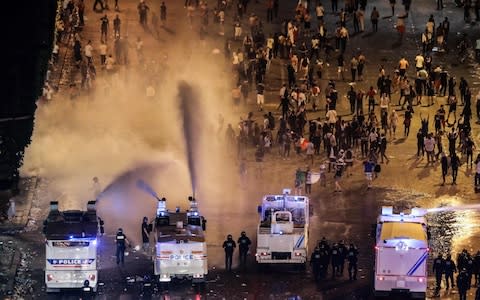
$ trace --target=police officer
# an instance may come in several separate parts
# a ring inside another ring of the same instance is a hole
[[[462,300],[466,300],[466,294],[469,288],[468,277],[467,271],[464,267],[459,273],[457,277],[457,286],[459,294],[459,299]]]
[[[318,283],[320,279],[321,265],[321,255],[320,248],[317,246],[314,250],[314,252],[312,252],[310,261],[310,265],[312,268],[313,273],[315,282]]]
[[[243,231],[242,230],[241,235],[238,239],[239,251],[239,255],[240,265],[243,265],[241,266],[246,267],[247,254],[249,249],[250,244],[251,246],[251,242],[250,240],[246,235],[245,231]]]
[[[226,270],[231,271],[232,263],[232,259],[233,253],[236,247],[236,243],[235,242],[232,238],[232,235],[229,234],[227,237],[227,240],[224,241],[223,246],[225,253],[225,266]]]
[[[441,281],[444,270],[444,260],[442,256],[442,254],[438,254],[438,257],[434,259],[433,264],[433,272],[435,273],[436,283],[436,288],[435,293],[438,294],[440,290],[441,286]]]
[[[475,286],[479,286],[478,285],[480,282],[480,251],[477,251],[477,252],[473,259],[474,261],[474,269],[473,273],[475,277]]]
[[[332,278],[333,278],[339,274],[340,258],[340,254],[338,248],[338,244],[335,243],[332,247],[331,250],[331,256],[332,274]]]
[[[446,284],[446,289],[449,289],[451,283],[452,288],[456,287],[455,286],[453,274],[457,272],[457,270],[456,266],[454,262],[451,258],[451,257],[450,253],[446,258],[444,262],[444,269]]]
[[[346,254],[346,258],[347,258],[349,265],[348,263],[349,280],[356,280],[357,273],[358,269],[357,265],[358,259],[358,251],[354,244],[350,244]]]
[[[320,244],[319,246],[320,252],[320,275],[319,273],[320,279],[326,278],[328,267],[330,259],[330,255],[328,245],[324,244]]]
[[[470,289],[471,285],[471,281],[474,269],[474,260],[470,254],[468,253],[467,252],[466,266],[465,268],[467,273],[468,279],[467,283],[468,285],[468,289]]]
[[[116,259],[117,265],[119,265],[121,261],[122,267],[124,264],[124,254],[126,247],[127,243],[131,248],[131,245],[126,236],[123,232],[123,228],[119,228],[117,232],[115,240],[116,242]]]
[[[144,216],[141,228],[142,235],[142,239],[143,251],[148,252],[148,251],[150,247],[149,241],[150,227],[148,223],[148,218]]]
[[[338,249],[340,257],[339,258],[339,273],[342,277],[343,275],[344,268],[345,262],[345,260],[347,252],[347,248],[345,245],[343,240],[340,240],[338,244]]]

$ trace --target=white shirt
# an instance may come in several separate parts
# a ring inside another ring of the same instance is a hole
[[[85,56],[88,57],[92,57],[93,48],[91,44],[87,44],[85,47]]]
[[[316,13],[317,17],[320,17],[324,16],[324,10],[325,10],[323,6],[317,6],[316,9]]]
[[[102,44],[99,46],[100,54],[101,55],[107,55],[107,46],[106,44]]]
[[[337,119],[337,114],[335,110],[329,110],[328,112],[327,110],[326,117],[328,121],[328,123],[332,124],[336,123]]]
[[[424,138],[424,145],[425,149],[427,152],[431,152],[434,151],[435,141],[433,138]]]
[[[421,55],[417,55],[415,59],[416,63],[416,67],[419,68],[423,68],[424,64],[424,57]]]

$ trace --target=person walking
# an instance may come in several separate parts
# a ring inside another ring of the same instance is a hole
[[[460,164],[459,158],[455,152],[453,154],[452,152],[450,159],[450,163],[452,171],[452,185],[456,185],[456,181],[458,173],[458,169]]]
[[[372,25],[372,30],[373,32],[377,32],[378,30],[378,23],[380,16],[378,11],[375,6],[374,6],[370,16]]]
[[[445,179],[448,172],[449,165],[448,160],[448,158],[444,152],[442,151],[440,155],[441,156],[440,161],[441,165],[442,177],[443,181],[441,185],[445,185]]]
[[[444,260],[442,254],[438,254],[437,258],[434,259],[433,264],[433,271],[435,275],[436,282],[435,295],[439,295],[439,294],[441,287],[441,281],[443,276],[444,270],[444,265],[445,267]]]
[[[124,266],[124,261],[125,251],[127,244],[130,248],[132,246],[131,245],[126,236],[123,232],[123,228],[119,228],[116,235],[115,239],[116,245],[116,262],[118,266],[121,262],[122,266]]]
[[[11,222],[13,221],[16,215],[16,204],[14,198],[10,198],[9,201],[9,205],[7,213],[8,220]]]
[[[446,258],[444,262],[444,269],[446,286],[447,291],[450,287],[450,283],[451,285],[451,287],[454,288],[455,286],[453,275],[453,273],[457,273],[457,269],[455,264],[453,260],[451,259],[451,255],[449,254]]]
[[[233,253],[236,247],[236,244],[234,240],[233,239],[231,234],[230,233],[227,237],[227,239],[223,242],[223,246],[225,253],[225,268],[227,271],[231,271],[232,267],[232,261]]]
[[[139,15],[139,21],[142,26],[145,27],[147,26],[147,15],[149,8],[147,4],[146,4],[144,0],[140,0],[139,5],[138,3],[137,8]]]
[[[160,14],[161,26],[165,26],[167,17],[167,8],[164,1],[162,1],[162,3],[160,7]]]
[[[480,154],[478,154],[476,159],[475,162],[475,170],[476,170],[474,182],[475,186],[475,190],[479,189],[480,187]]]
[[[247,236],[245,231],[242,231],[240,236],[238,240],[239,250],[239,257],[240,265],[244,268],[246,268],[247,256],[251,242],[251,241]]]
[[[358,269],[357,265],[358,259],[358,251],[354,244],[350,244],[347,253],[346,257],[348,261],[348,266],[349,280],[351,281],[353,280],[357,280],[357,273]]]
[[[467,300],[467,296],[466,295],[469,288],[468,276],[467,272],[465,268],[463,268],[459,273],[457,276],[457,286],[460,300]]]
[[[120,37],[121,19],[120,19],[118,14],[117,14],[113,21],[114,33],[114,38],[118,38]]]
[[[107,40],[108,36],[109,20],[106,14],[100,19],[101,23],[101,41],[102,39],[105,43]]]
[[[314,280],[317,284],[320,280],[321,262],[321,254],[320,249],[317,245],[311,255],[310,264],[314,276]]]

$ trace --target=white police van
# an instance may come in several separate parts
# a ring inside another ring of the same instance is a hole
[[[407,214],[402,213],[394,214],[392,206],[384,206],[380,215],[377,220],[375,235],[376,239],[375,250],[375,263],[374,292],[376,296],[386,296],[392,293],[403,293],[407,294],[413,298],[425,299],[427,287],[427,261],[429,253],[427,228],[427,224],[424,216],[427,210],[416,208],[412,208],[411,213]]]
[[[283,264],[287,263],[296,264],[305,264],[307,260],[307,251],[309,227],[309,198],[305,196],[292,196],[289,189],[285,189],[281,195],[267,195],[263,197],[261,206],[257,207],[260,215],[260,219],[257,231],[257,238],[256,261],[260,264]]]
[[[98,284],[98,274],[97,247],[98,239],[103,231],[103,221],[97,217],[95,205],[95,201],[88,202],[86,211],[73,210],[63,211],[58,211],[58,202],[55,201],[50,203],[50,211],[48,216],[44,223],[43,232],[46,239],[46,252],[45,281],[47,292],[57,292],[63,289],[90,289],[95,292]]]
[[[158,199],[157,212],[153,228],[155,241],[154,272],[159,282],[169,283],[174,278],[193,280],[191,281],[195,283],[204,283],[208,272],[207,255],[207,245],[204,234],[206,227],[206,220],[199,214],[197,202],[194,198],[189,197],[190,207],[187,211],[182,211],[178,208],[173,211],[169,211],[166,207],[166,198]]]

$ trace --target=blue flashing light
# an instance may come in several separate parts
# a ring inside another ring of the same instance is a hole
[[[92,241],[92,245],[97,245],[97,239],[96,239]]]
[[[194,212],[194,216],[198,216],[198,212]]]
[[[73,235],[70,235],[69,238],[72,239],[74,238]]]

